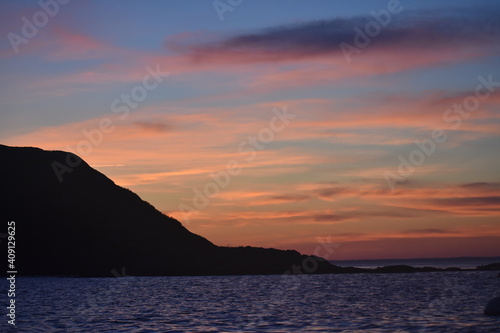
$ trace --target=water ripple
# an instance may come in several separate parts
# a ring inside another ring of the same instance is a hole
[[[500,295],[500,279],[494,278],[497,272],[438,272],[434,273],[288,276],[178,277],[76,278],[19,278],[16,302],[17,319],[16,332],[277,332],[498,332],[500,319],[481,315],[488,299]],[[12,328],[4,323],[0,324],[0,330],[7,332]]]

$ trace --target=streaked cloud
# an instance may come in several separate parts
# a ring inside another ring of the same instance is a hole
[[[160,2],[146,6],[138,3],[120,4],[114,1],[71,2],[15,55],[6,38],[0,44],[2,90],[0,107],[2,144],[74,151],[118,184],[128,187],[162,211],[183,220],[179,203],[192,203],[194,193],[215,180],[213,175],[224,171],[229,161],[237,161],[242,171],[190,221],[188,228],[221,245],[251,245],[297,249],[307,253],[314,251],[319,236],[343,244],[334,254],[360,258],[368,253],[381,257],[393,256],[396,247],[405,256],[428,253],[457,255],[465,246],[478,255],[485,243],[491,253],[498,248],[500,183],[498,177],[500,114],[499,34],[498,3],[488,2],[449,1],[404,1],[404,11],[391,17],[391,22],[348,64],[339,45],[343,42],[353,44],[357,28],[374,19],[370,12],[384,9],[388,1],[320,5],[309,5],[304,14],[291,3],[285,11],[266,1],[252,1],[238,9],[237,20],[220,24],[215,14],[185,1]],[[408,157],[437,127],[446,131],[448,139],[393,191],[388,188],[383,174],[398,168],[398,156]],[[112,112],[111,103],[142,83],[148,65],[172,73],[124,118]],[[443,113],[475,94],[479,76],[492,78],[491,94],[468,116],[463,116],[457,129],[443,119]],[[0,3],[0,32],[21,31],[21,16],[31,17],[39,8],[38,3]],[[275,107],[285,107],[297,117],[260,150],[248,142],[267,129]],[[100,136],[97,131],[102,118],[111,119],[114,129]],[[90,142],[92,150],[82,153],[78,146]],[[143,10],[149,15],[136,15]]]
[[[206,38],[213,40],[213,36],[193,35],[183,38],[175,37],[167,40],[166,44],[170,49],[189,56],[195,62],[282,62],[305,59],[315,57],[341,55],[340,43],[352,43],[355,36],[355,27],[363,27],[375,18],[369,15],[347,18],[340,18],[277,26],[254,32],[244,33],[207,42]],[[405,12],[399,15],[393,15],[389,24],[374,40],[369,51],[399,52],[403,49],[416,51],[422,48],[457,49],[480,45],[497,48],[494,44],[500,38],[500,26],[495,12],[479,9],[448,9],[446,13],[420,12]],[[483,51],[481,57],[488,53]]]
[[[161,132],[159,133],[171,131],[175,128],[170,124],[163,122],[159,121],[155,122],[151,121],[136,121],[132,123],[134,124],[132,125],[137,126],[142,130],[143,130],[147,132],[152,132],[154,133]]]

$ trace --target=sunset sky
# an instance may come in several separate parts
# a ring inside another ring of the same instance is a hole
[[[164,213],[181,221],[188,229],[219,245],[272,247],[318,254],[331,260],[352,259],[475,256],[500,256],[500,3],[496,1],[320,1],[236,1],[94,1],[42,0],[45,9],[36,1],[4,1],[0,2],[0,143],[15,146],[34,146],[49,150],[70,150],[121,186],[129,188]],[[330,253],[318,245],[323,242],[337,244]]]

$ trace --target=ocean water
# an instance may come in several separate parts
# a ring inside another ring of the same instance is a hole
[[[0,332],[234,332],[500,332],[500,317],[483,316],[484,305],[492,298],[500,295],[500,279],[497,271],[469,272],[444,272],[401,274],[303,275],[180,277],[131,277],[109,278],[21,277],[16,280],[16,325],[14,330],[7,323],[7,317],[3,315]],[[6,294],[6,283],[2,283],[2,301]]]

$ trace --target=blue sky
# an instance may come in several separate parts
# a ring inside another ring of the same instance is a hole
[[[73,151],[119,185],[130,188],[161,211],[182,221],[188,228],[218,244],[247,245],[296,249],[311,254],[319,239],[327,237],[340,245],[333,259],[482,255],[498,255],[500,193],[499,164],[500,94],[495,86],[487,90],[483,81],[500,82],[500,25],[497,19],[500,6],[494,1],[390,1],[243,1],[220,17],[211,1],[72,1],[58,5],[58,12],[16,51],[11,42],[12,33],[23,36],[23,17],[30,21],[43,10],[36,1],[5,1],[0,4],[0,112],[0,139],[3,144]],[[378,23],[371,12],[387,12],[391,6],[398,9],[386,26],[380,26],[366,45],[348,56],[342,50],[342,42],[355,47],[356,31]],[[213,175],[225,172],[230,161],[238,162],[242,172],[231,176],[228,186],[220,186],[211,198],[203,190],[215,186]],[[122,118],[113,106],[115,99],[124,107],[123,97],[142,90],[147,94]],[[441,129],[448,137],[427,156],[415,142],[431,141],[433,130]],[[409,175],[399,172],[401,159],[408,161],[411,156],[425,158]],[[166,73],[153,89],[144,90],[144,83],[155,69]],[[478,99],[473,111],[459,114],[452,107]],[[275,128],[276,112],[295,116]],[[196,207],[196,193],[202,193],[209,204]],[[113,129],[103,133],[99,124],[110,119]],[[476,93],[478,84],[487,97],[479,100]],[[260,139],[252,148],[249,137]],[[463,241],[461,247],[456,246],[458,237]],[[249,161],[251,148],[256,156]],[[42,2],[53,6],[55,0]]]

